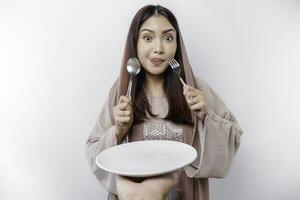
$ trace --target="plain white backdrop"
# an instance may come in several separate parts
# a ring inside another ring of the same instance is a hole
[[[228,176],[223,179],[211,179],[210,186],[211,200],[294,200],[299,199],[300,164],[298,152],[300,152],[299,138],[300,88],[300,2],[296,0],[241,0],[148,1],[44,0],[12,1],[0,0],[0,87],[1,91],[0,116],[0,200],[32,200],[105,200],[107,193],[98,182],[89,168],[84,152],[85,142],[95,122],[110,88],[118,75],[125,42],[130,23],[135,13],[144,5],[158,3],[170,9],[177,17],[186,45],[190,61],[196,74],[206,80],[222,98],[237,118],[244,131],[240,148]]]

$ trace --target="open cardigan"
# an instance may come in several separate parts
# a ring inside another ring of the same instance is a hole
[[[222,100],[205,81],[197,77],[194,77],[195,87],[204,92],[205,102],[209,109],[208,113],[204,120],[200,120],[198,116],[195,116],[194,127],[190,126],[184,125],[184,142],[191,145],[197,150],[198,154],[197,159],[191,164],[185,167],[181,171],[183,179],[184,189],[184,197],[181,199],[192,200],[209,200],[209,178],[222,178],[226,176],[233,161],[235,155],[240,145],[240,138],[243,133],[235,117]],[[118,79],[114,84],[111,89],[96,123],[86,142],[86,154],[90,166],[99,183],[108,191],[108,200],[117,200],[116,181],[116,175],[103,170],[97,166],[95,161],[96,155],[106,149],[117,145],[117,140],[115,134],[115,127],[112,109],[118,103],[118,89],[120,80]],[[133,126],[129,135],[130,141],[137,141],[143,139],[143,123]]]

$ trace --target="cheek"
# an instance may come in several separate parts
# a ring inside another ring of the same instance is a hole
[[[139,39],[137,45],[137,50],[141,53],[142,53],[148,48],[150,48],[147,46],[150,46],[146,44],[145,41],[144,41],[141,39]]]
[[[147,60],[147,56],[145,54],[145,50],[141,48],[138,48],[137,53],[138,58],[142,66],[142,67],[146,66]]]
[[[138,46],[137,49],[138,54],[142,56],[145,54],[145,48],[141,46]]]
[[[170,48],[172,49],[170,51],[171,57],[175,57],[176,52],[177,48],[177,44],[172,45]]]
[[[137,51],[138,53],[138,58],[142,65],[147,68],[148,64],[149,66],[148,59],[151,53],[151,49],[149,47],[145,46],[139,46]]]

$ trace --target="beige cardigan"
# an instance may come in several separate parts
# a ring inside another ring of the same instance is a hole
[[[198,152],[198,156],[195,162],[185,167],[182,171],[187,178],[191,178],[193,184],[189,191],[193,193],[191,198],[186,200],[209,200],[209,189],[208,178],[222,178],[226,176],[232,163],[240,144],[240,136],[244,133],[235,117],[222,100],[212,89],[206,82],[199,78],[195,77],[196,88],[204,91],[205,102],[210,108],[204,122],[200,119],[194,128],[195,137],[192,143]],[[97,179],[104,188],[109,192],[108,196],[108,200],[118,199],[116,189],[116,175],[103,170],[96,165],[95,160],[96,155],[108,148],[117,145],[117,140],[115,134],[115,129],[114,120],[112,112],[112,108],[117,104],[117,94],[118,79],[110,90],[109,95],[103,107],[96,124],[86,142],[86,155],[90,166]]]

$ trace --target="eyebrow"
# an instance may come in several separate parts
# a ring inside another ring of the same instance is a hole
[[[153,33],[156,33],[154,31],[147,28],[145,28],[141,30],[141,32],[146,31]],[[176,31],[172,28],[162,31],[163,34],[171,31],[175,32]]]

